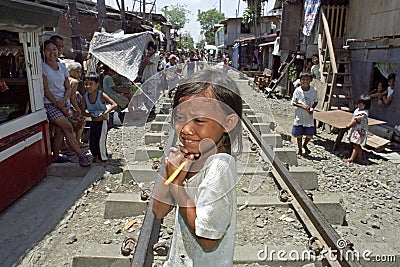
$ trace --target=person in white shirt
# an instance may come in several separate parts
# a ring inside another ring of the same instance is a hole
[[[156,52],[157,48],[154,42],[150,41],[147,46],[148,51],[144,56],[142,62],[144,69],[142,75],[142,81],[143,83],[142,88],[144,95],[144,103],[148,111],[148,120],[151,120],[155,118],[155,104],[158,99],[161,91],[159,87],[162,78],[154,76],[158,73],[157,67],[158,68],[159,61],[160,59],[158,53]]]
[[[156,192],[154,196],[153,212],[157,218],[163,218],[177,205],[176,212],[175,229],[167,260],[163,267],[190,266],[233,266],[237,211],[236,191],[237,173],[233,147],[236,142],[237,153],[241,151],[242,144],[240,136],[241,128],[242,100],[233,80],[226,76],[223,72],[212,70],[195,72],[186,83],[179,85],[175,94],[173,104],[174,109],[173,116],[174,128],[181,143],[180,147],[171,147],[166,163],[166,167],[162,177],[155,187]],[[166,181],[182,162],[186,162],[184,168],[169,185]]]
[[[274,49],[272,53],[273,57],[272,68],[272,79],[276,79],[279,78],[279,70],[281,63],[281,57],[280,46],[280,31],[278,31],[276,32],[277,36],[274,42]]]
[[[308,149],[307,145],[312,138],[314,134],[314,124],[313,113],[314,109],[318,103],[317,91],[313,86],[309,86],[312,80],[312,74],[309,72],[301,72],[299,76],[301,84],[301,86],[296,88],[293,94],[292,101],[291,100],[292,105],[296,107],[295,112],[295,116],[292,129],[292,134],[297,140],[298,149],[297,156],[299,159],[302,155],[302,149],[304,148],[306,154],[310,154],[312,152]],[[304,143],[303,142],[303,136],[305,136]]]

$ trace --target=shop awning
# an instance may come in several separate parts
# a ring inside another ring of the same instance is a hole
[[[261,47],[272,45],[274,45],[275,42],[273,40],[272,42],[268,42],[259,44],[258,46]]]
[[[21,32],[24,31],[37,31],[44,27],[57,27],[59,18],[63,14],[58,9],[54,8],[28,1],[20,0],[0,0],[0,28],[5,30]]]
[[[254,36],[255,37],[251,37],[240,39],[240,38],[235,40],[235,42],[243,43],[247,43],[252,42],[256,40],[262,42],[268,42],[275,41],[275,40],[277,36],[274,32],[274,34],[268,34],[264,33],[263,35],[257,38]]]

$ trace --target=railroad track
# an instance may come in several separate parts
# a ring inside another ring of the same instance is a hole
[[[268,235],[267,228],[264,221],[269,220],[261,213],[269,211],[274,214],[276,200],[282,202],[277,206],[288,207],[295,213],[295,218],[282,214],[282,221],[288,221],[299,220],[304,228],[297,232],[303,239],[303,249],[309,251],[310,259],[292,259],[300,264],[319,261],[328,266],[361,266],[351,258],[344,255],[351,255],[350,246],[343,246],[347,242],[341,238],[315,204],[311,196],[304,191],[292,176],[288,168],[291,162],[290,157],[284,156],[284,163],[279,159],[275,148],[282,142],[277,135],[260,134],[261,123],[256,123],[258,131],[251,121],[258,121],[255,115],[243,115],[243,123],[247,145],[245,145],[245,156],[238,159],[239,173],[241,177],[237,185],[238,203],[238,236],[242,234],[241,241],[249,230],[243,230],[243,227],[253,228],[253,231],[259,232],[261,237],[264,233],[264,239],[248,240],[247,245],[239,246],[235,255],[235,265],[247,264],[257,262],[276,266],[280,264],[283,259],[271,257],[266,250],[259,249],[269,244],[265,239]],[[153,247],[158,243],[163,221],[155,218],[152,212],[152,201],[150,201],[142,226],[136,248],[130,266],[152,266],[155,258]],[[170,135],[164,148],[167,152],[176,142],[175,135]],[[239,221],[247,221],[243,218],[254,216],[256,222],[252,225],[241,225]],[[276,196],[275,203],[262,200],[265,195]],[[242,259],[237,254],[245,254],[249,251],[255,255]],[[165,258],[156,256],[158,263]],[[278,246],[281,250],[286,251],[284,246]],[[248,113],[252,114],[251,109],[245,109]],[[287,253],[294,246],[286,248]],[[162,164],[160,170],[160,175],[164,167]],[[159,174],[157,180],[161,179]],[[266,130],[268,125],[264,125]]]
[[[244,104],[243,132],[244,154],[237,160],[239,180],[236,187],[238,199],[238,218],[234,266],[303,266],[309,263],[319,266],[361,266],[352,256],[352,244],[341,238],[331,225],[343,225],[346,213],[338,200],[327,201],[327,194],[321,195],[312,190],[318,188],[317,173],[304,166],[298,166],[295,150],[285,146],[280,135],[270,131],[274,126],[267,114],[259,114],[252,110],[249,105]],[[108,212],[108,206],[121,204],[106,204],[105,218],[138,218],[136,226],[141,225],[138,243],[132,257],[122,257],[119,252],[120,246],[105,246],[107,251],[113,250],[113,258],[107,260],[101,255],[93,262],[93,255],[87,254],[89,259],[85,262],[85,256],[80,256],[79,261],[74,259],[73,267],[89,266],[159,266],[166,258],[163,251],[154,250],[154,246],[163,243],[168,245],[172,235],[174,216],[170,214],[162,220],[156,220],[152,212],[152,202],[140,202],[138,193],[125,197],[123,208],[113,208],[118,212]],[[135,152],[130,148],[131,159],[127,158],[129,170],[124,171],[123,183],[135,181],[148,188],[153,185],[155,180],[160,178],[164,165],[159,166],[159,172],[152,170],[150,164],[152,158],[161,158],[164,152],[177,143],[171,131],[170,115],[166,114],[158,114],[156,118],[149,126],[150,132],[143,132],[145,145],[137,147]],[[169,99],[163,99],[162,108],[170,109],[171,103]],[[282,258],[276,255],[280,251],[293,254]],[[112,203],[119,202],[111,198]],[[146,215],[141,220],[144,210]],[[131,160],[135,162],[129,166]],[[293,257],[300,255],[300,259]],[[369,266],[363,262],[362,266]],[[269,254],[274,251],[274,255]]]

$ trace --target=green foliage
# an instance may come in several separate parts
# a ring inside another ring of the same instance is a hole
[[[154,26],[154,30],[155,29],[159,31],[163,30],[162,29],[162,26],[159,24],[155,24]]]
[[[249,6],[244,9],[242,16],[242,23],[244,24],[257,23],[257,6],[255,5],[251,6]]]
[[[213,44],[215,43],[214,38],[214,34],[213,29],[214,25],[225,19],[225,17],[223,13],[219,13],[215,8],[207,11],[204,11],[198,10],[197,21],[200,23],[201,27],[201,33],[205,35],[206,42],[209,44]]]
[[[181,35],[180,43],[179,41],[178,46],[179,49],[188,50],[193,50],[194,48],[194,41],[190,33],[187,32]]]
[[[177,3],[179,4],[164,7],[161,10],[163,13],[168,22],[173,26],[171,27],[177,31],[181,30],[189,20],[187,16],[190,12],[187,8],[187,7],[188,6]]]

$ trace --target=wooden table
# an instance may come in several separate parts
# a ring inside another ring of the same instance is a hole
[[[344,135],[347,130],[346,126],[351,122],[352,117],[352,113],[340,110],[332,110],[328,111],[315,111],[313,114],[314,119],[322,122],[332,126],[338,129],[339,131],[332,150],[336,150]],[[368,126],[383,124],[387,122],[371,118],[368,118]]]

